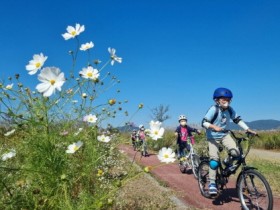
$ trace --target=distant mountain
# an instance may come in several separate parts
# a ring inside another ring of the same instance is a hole
[[[131,132],[135,129],[136,130],[138,130],[138,127],[131,125],[124,125],[126,126],[122,126],[115,128],[117,129],[121,132]]]
[[[280,129],[280,121],[276,120],[255,120],[257,121],[247,122],[246,123],[251,129],[256,130],[273,130]],[[233,123],[230,124],[230,129],[237,130],[241,129],[240,128],[239,126]]]

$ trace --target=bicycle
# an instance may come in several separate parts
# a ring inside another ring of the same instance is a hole
[[[198,169],[198,182],[200,191],[203,196],[207,198],[214,198],[219,196],[228,182],[229,176],[236,173],[237,169],[241,167],[236,183],[236,187],[239,199],[243,209],[247,210],[250,209],[266,209],[270,210],[273,209],[273,198],[271,189],[268,182],[265,178],[261,173],[257,171],[257,168],[246,165],[246,161],[245,160],[250,150],[251,145],[251,141],[255,135],[247,133],[247,137],[237,137],[233,131],[229,130],[225,130],[224,132],[230,133],[233,138],[235,139],[240,152],[240,157],[235,160],[229,155],[226,159],[224,160],[229,160],[227,158],[231,158],[233,160],[232,164],[224,164],[222,165],[220,161],[217,171],[216,179],[216,183],[218,191],[218,194],[214,196],[210,195],[208,191],[209,177],[209,157],[201,162]],[[248,148],[246,152],[244,152],[240,142],[249,141]]]
[[[141,156],[148,157],[149,155],[147,151],[147,144],[146,140],[142,140],[137,137],[133,146],[134,150],[135,151],[139,151],[141,152]]]
[[[143,140],[139,140],[142,141],[142,145],[140,146],[142,146],[141,151],[141,156],[148,157],[149,157],[147,145],[147,143],[145,139]]]
[[[134,152],[135,151],[137,150],[136,139],[132,139],[131,141]]]
[[[192,144],[191,145],[190,140],[188,137],[188,141],[189,149],[190,149],[185,156],[185,157],[180,158],[179,166],[180,170],[182,173],[186,173],[187,171],[191,169],[193,174],[196,180],[198,177],[198,168],[200,161],[200,157],[195,151]]]
[[[143,141],[139,140],[138,136],[135,140],[133,145],[134,151],[141,151],[142,142]]]

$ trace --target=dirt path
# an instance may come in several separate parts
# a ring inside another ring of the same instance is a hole
[[[227,189],[224,190],[222,195],[215,199],[209,199],[205,198],[201,195],[199,190],[197,181],[192,174],[182,174],[179,169],[178,163],[166,164],[162,165],[157,158],[156,154],[152,154],[148,157],[143,157],[141,158],[140,154],[133,151],[132,146],[121,146],[120,149],[130,157],[133,158],[135,155],[135,159],[138,164],[144,166],[149,166],[156,167],[151,170],[151,172],[156,178],[164,182],[165,184],[176,192],[178,198],[187,205],[198,208],[202,209],[225,210],[223,209],[232,210],[241,209],[239,201],[238,196],[235,189],[235,183],[232,179],[227,185]],[[274,201],[274,209],[280,208],[280,198],[275,196]]]

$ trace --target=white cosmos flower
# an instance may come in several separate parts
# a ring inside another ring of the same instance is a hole
[[[90,49],[94,47],[94,46],[93,42],[89,42],[89,43],[82,44],[80,48],[80,50],[85,51]]]
[[[2,161],[6,161],[6,160],[11,158],[15,156],[16,154],[16,152],[13,148],[10,152],[6,153],[4,153],[1,157]]]
[[[72,154],[76,152],[83,144],[83,142],[79,141],[75,143],[69,145],[66,151],[66,153],[71,153]]]
[[[6,136],[6,137],[11,135],[17,130],[14,129],[10,131],[8,131],[8,132],[3,135]]]
[[[11,90],[12,89],[14,84],[13,83],[6,86],[7,91],[8,90]]]
[[[97,136],[97,140],[101,142],[105,142],[106,143],[110,141],[111,140],[109,136],[105,136],[103,133],[103,135]]]
[[[117,57],[116,53],[115,55],[116,51],[114,48],[110,48],[109,46],[108,50],[110,54],[111,58],[111,65],[114,65],[115,60],[116,61],[120,63],[122,62],[122,58],[121,57]]]
[[[39,84],[36,87],[37,91],[43,94],[44,97],[48,97],[55,93],[55,90],[61,91],[61,88],[65,81],[64,73],[59,71],[61,70],[60,69],[55,67],[47,67],[43,69],[42,69],[41,73],[38,76],[39,81],[43,82]]]
[[[83,68],[82,71],[79,72],[79,73],[83,78],[95,80],[98,79],[99,75],[100,75],[97,69],[95,69],[91,66],[86,67],[88,68]]]
[[[83,121],[91,123],[96,123],[98,118],[97,119],[96,115],[89,114],[89,115],[84,116]]]
[[[76,23],[75,28],[73,26],[69,26],[66,28],[67,32],[67,33],[62,34],[63,38],[66,40],[73,38],[74,38],[79,35],[79,34],[85,30],[85,29],[84,25],[77,24]]]
[[[150,123],[150,126],[149,135],[153,140],[157,140],[158,138],[162,138],[164,133],[164,128],[161,127],[161,125],[162,123],[158,121],[154,122],[153,119]]]
[[[30,60],[28,65],[26,65],[26,70],[29,71],[30,76],[31,75],[36,74],[39,69],[41,69],[48,57],[43,55],[43,53],[39,53],[41,54],[36,54],[33,56],[33,60]]]
[[[173,162],[176,160],[175,155],[175,153],[171,150],[173,149],[169,148],[163,147],[159,152],[157,156],[158,156],[158,159],[162,162],[168,163]]]

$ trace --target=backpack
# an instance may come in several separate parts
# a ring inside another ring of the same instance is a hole
[[[215,109],[216,107],[214,115],[211,121],[210,122],[212,125],[217,118],[219,113],[219,106],[217,105],[215,105]],[[231,107],[229,106],[228,110],[231,118],[232,118],[233,111]]]

